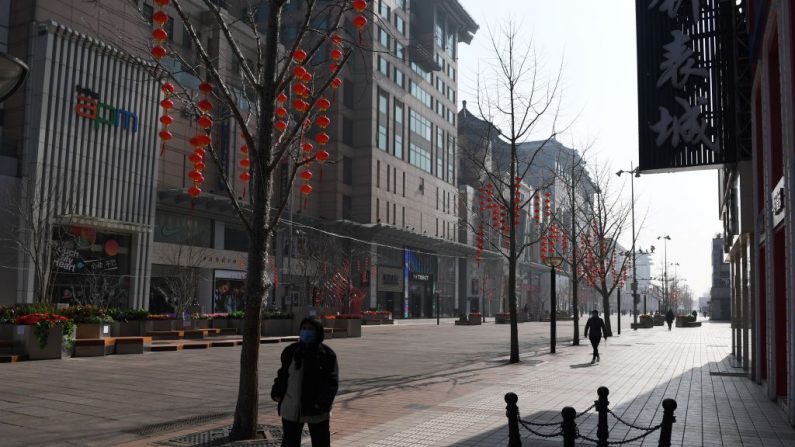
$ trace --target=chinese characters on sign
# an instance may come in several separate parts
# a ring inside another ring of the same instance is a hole
[[[701,116],[701,106],[709,104],[709,98],[702,95],[695,96],[695,100],[691,102],[693,85],[703,84],[708,81],[709,71],[701,67],[698,55],[692,48],[693,43],[689,35],[679,29],[671,30],[672,41],[663,46],[663,59],[659,66],[660,72],[656,85],[658,89],[669,82],[676,92],[675,102],[681,107],[681,111],[671,110],[664,106],[659,107],[659,120],[649,127],[656,133],[655,144],[660,147],[669,142],[675,147],[683,143],[687,145],[701,144],[714,151],[716,146],[710,135],[707,122]],[[676,19],[683,0],[650,0],[649,9],[659,8],[659,12],[665,12],[669,18]],[[699,20],[701,0],[693,0],[691,4],[694,23]],[[673,115],[678,112],[682,114]]]

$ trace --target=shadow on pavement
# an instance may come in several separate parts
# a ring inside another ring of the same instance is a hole
[[[586,363],[576,364],[570,365],[570,368],[574,369],[581,368],[587,368],[592,367],[597,365],[589,362]]]
[[[675,376],[627,402],[621,385],[607,377],[604,383],[611,383],[609,401],[622,401],[617,405],[610,404],[609,409],[629,423],[643,427],[651,427],[660,423],[663,415],[662,401],[667,398],[677,399],[676,421],[673,425],[671,446],[683,446],[702,445],[705,441],[716,445],[734,446],[741,435],[743,440],[751,445],[795,445],[795,429],[789,426],[783,412],[774,412],[764,424],[758,420],[753,424],[749,423],[751,414],[771,414],[770,410],[777,404],[767,400],[761,388],[745,377],[731,376],[733,356],[728,354],[721,361],[708,363]],[[561,409],[546,409],[533,412],[522,412],[534,398],[531,392],[514,390],[519,396],[518,404],[522,420],[538,423],[550,423],[562,420]],[[469,446],[484,445],[482,440],[489,440],[490,445],[508,445],[507,417],[503,426],[451,444],[451,446]],[[609,415],[610,442],[623,441],[633,438],[644,433],[618,422],[613,415]],[[598,414],[592,409],[576,418],[578,432],[585,436],[595,439]],[[563,444],[562,437],[545,439],[529,432],[520,425],[520,435],[524,446],[559,446]],[[708,406],[701,407],[702,401],[697,402],[698,408],[687,408],[688,398],[692,401],[691,392],[697,391],[708,397],[708,391],[700,391],[700,387],[711,387],[716,395]],[[657,445],[660,433],[657,429],[644,439],[624,444],[630,446]],[[543,435],[559,431],[561,427],[532,427]],[[579,402],[592,402],[598,398],[596,388]],[[563,405],[572,405],[578,413],[585,410],[582,403],[571,402]],[[690,420],[689,412],[704,414],[704,419]],[[571,368],[585,368],[593,365],[588,364],[570,365]],[[594,445],[579,438],[576,445]],[[724,417],[724,409],[732,407],[732,413]],[[720,426],[716,423],[720,412]]]

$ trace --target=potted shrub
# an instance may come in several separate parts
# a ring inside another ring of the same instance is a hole
[[[111,324],[111,335],[114,337],[133,337],[145,335],[146,329],[143,327],[149,316],[149,311],[144,309],[110,309],[109,313],[115,322]]]
[[[207,314],[193,313],[190,318],[191,329],[206,329],[210,327],[211,317]],[[187,329],[189,327],[184,327]]]
[[[111,336],[111,326],[113,320],[106,310],[95,306],[85,305],[78,305],[76,306],[71,306],[61,311],[61,314],[70,319],[76,324],[75,338],[80,339],[101,339]]]
[[[479,312],[471,312],[468,314],[468,318],[467,320],[469,325],[481,325],[482,323],[482,314]]]
[[[393,324],[392,313],[388,311],[371,310],[362,312],[361,316],[362,324]]]
[[[262,320],[261,335],[277,337],[294,335],[293,322],[293,315],[290,313],[286,313],[275,310],[267,310],[263,313]]]
[[[48,312],[46,313],[36,313],[19,316],[16,320],[16,328],[14,334],[14,344],[15,352],[22,355],[27,355],[30,360],[53,359],[59,359],[63,357],[71,357],[74,346],[74,338],[75,326],[72,320],[64,316]]]
[[[510,314],[507,312],[500,312],[495,315],[495,324],[506,324],[510,323]]]

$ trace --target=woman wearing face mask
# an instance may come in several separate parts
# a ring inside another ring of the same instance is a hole
[[[300,447],[303,424],[308,424],[313,447],[330,447],[329,421],[331,408],[338,389],[338,366],[336,356],[333,350],[323,343],[324,331],[321,322],[307,317],[301,322],[299,336],[300,340],[284,349],[281,355],[281,365],[271,391],[272,400],[279,402],[278,411],[282,418],[284,436],[282,447]]]

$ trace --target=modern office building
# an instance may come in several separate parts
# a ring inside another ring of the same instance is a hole
[[[724,245],[724,241],[722,235],[712,239],[712,285],[710,291],[710,304],[709,306],[710,318],[714,320],[729,320],[731,317],[731,288],[730,267],[729,263],[725,262]]]

